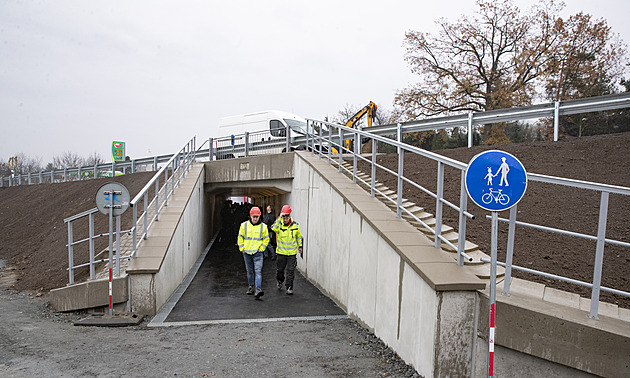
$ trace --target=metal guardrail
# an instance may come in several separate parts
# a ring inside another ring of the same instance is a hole
[[[159,164],[163,163],[169,160],[172,155],[159,155],[120,162],[104,163],[95,165],[75,167],[71,167],[47,171],[34,172],[25,174],[19,174],[12,176],[0,178],[0,187],[38,184],[47,183],[55,183],[107,177],[114,177],[117,172],[126,173],[135,173],[139,171],[146,171],[147,167],[151,166],[151,170],[156,170]]]
[[[437,117],[401,123],[403,133],[437,130],[451,128],[466,128],[468,135],[468,147],[472,147],[472,132],[473,126],[495,123],[549,117],[554,117],[554,141],[558,141],[559,123],[559,117],[565,115],[620,109],[630,107],[630,92],[618,94],[540,104],[529,106],[470,113],[443,117]],[[388,124],[370,127],[370,133],[378,135],[391,135],[397,132],[397,124]]]

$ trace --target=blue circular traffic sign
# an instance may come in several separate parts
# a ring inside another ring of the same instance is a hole
[[[521,162],[515,157],[507,152],[496,150],[490,150],[481,153],[472,158],[468,165],[465,176],[466,189],[470,198],[481,208],[491,211],[501,211],[509,209],[518,203],[525,193],[527,186],[527,173]]]

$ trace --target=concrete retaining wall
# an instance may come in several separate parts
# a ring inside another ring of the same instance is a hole
[[[137,256],[126,270],[130,277],[131,308],[134,313],[145,315],[155,315],[176,289],[205,248],[210,240],[212,227],[210,220],[212,205],[210,200],[203,190],[205,177],[203,164],[195,164],[183,180],[173,196],[169,200],[168,205],[160,214],[159,219],[149,231],[147,239],[138,247]]]
[[[475,316],[477,296],[476,289],[486,286],[463,267],[459,267],[440,250],[434,248],[431,241],[398,217],[379,201],[371,197],[327,164],[306,153],[300,153],[296,155],[293,191],[287,198],[305,237],[305,258],[298,261],[298,268],[323,291],[337,302],[352,317],[371,330],[424,376],[472,376],[472,358],[476,329]]]

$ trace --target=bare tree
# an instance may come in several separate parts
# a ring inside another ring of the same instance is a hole
[[[105,161],[101,156],[101,155],[95,152],[86,158],[84,164],[87,165],[96,165],[105,163]]]
[[[78,167],[84,165],[85,159],[80,156],[79,154],[68,151],[64,151],[60,156],[54,156],[52,164],[55,169],[67,168],[71,168]]]

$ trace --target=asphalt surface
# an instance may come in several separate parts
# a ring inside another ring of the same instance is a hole
[[[287,295],[284,285],[281,290],[276,287],[276,262],[269,257],[264,259],[262,288],[265,294],[258,299],[251,295],[246,295],[248,285],[243,257],[235,244],[225,243],[213,243],[202,262],[192,270],[195,276],[188,280],[180,290],[181,295],[174,297],[170,306],[165,306],[164,313],[160,314],[152,324],[156,326],[162,317],[164,325],[187,323],[206,323],[268,321],[293,319],[312,320],[338,318],[346,318],[344,311],[322,293],[296,270],[293,295]]]

